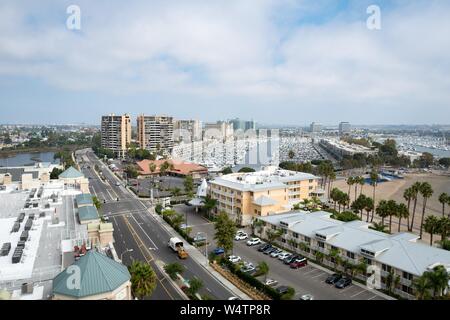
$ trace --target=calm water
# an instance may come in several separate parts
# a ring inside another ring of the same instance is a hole
[[[55,162],[54,158],[54,152],[46,152],[42,153],[26,153],[18,154],[12,157],[8,158],[0,158],[0,167],[5,167],[10,166],[8,167],[20,166],[33,165],[37,162]]]

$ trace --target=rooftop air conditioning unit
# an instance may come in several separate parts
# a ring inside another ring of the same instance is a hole
[[[33,284],[31,283],[23,283],[21,287],[21,293],[24,294],[32,294],[33,292]]]

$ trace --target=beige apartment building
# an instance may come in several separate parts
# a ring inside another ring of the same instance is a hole
[[[174,120],[174,139],[178,142],[182,141],[187,142],[198,141],[202,139],[202,122],[198,120]]]
[[[241,225],[250,225],[254,218],[267,216],[272,214],[286,211],[291,209],[293,205],[305,199],[309,199],[316,190],[318,186],[318,177],[310,174],[279,169],[275,167],[267,167],[260,171],[251,173],[235,173],[219,177],[209,182],[209,195],[218,202],[215,211],[217,213],[223,211],[230,215],[233,219]]]
[[[170,155],[174,145],[174,139],[173,134],[174,124],[173,117],[163,115],[161,116],[150,116],[140,115],[137,119],[137,123],[138,141],[140,148],[149,150],[151,152],[160,152],[163,154]]]
[[[128,146],[131,142],[131,117],[127,114],[118,116],[111,113],[110,115],[102,117],[101,126],[101,144],[102,148],[109,149],[113,151],[117,157],[124,158],[126,154]]]

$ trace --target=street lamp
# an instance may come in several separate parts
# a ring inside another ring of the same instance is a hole
[[[128,249],[122,253],[121,256],[120,260],[122,261],[123,255],[127,253],[132,252],[135,250],[133,249]]]
[[[206,266],[208,266],[208,250],[207,252],[208,242],[207,237],[208,237],[206,232],[198,232],[197,235],[201,235],[204,234],[205,236],[205,254],[206,262]]]

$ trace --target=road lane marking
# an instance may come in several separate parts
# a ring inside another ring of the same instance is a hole
[[[158,250],[158,248],[154,242],[150,237],[145,231],[142,227],[137,221],[133,215],[131,217],[137,224],[146,236],[151,242],[156,250]]]
[[[312,277],[313,279],[324,275],[327,273],[322,273],[324,272],[320,273],[319,275],[316,275]]]
[[[362,293],[366,292],[366,290],[361,290],[361,291],[351,296],[351,298],[353,298],[361,294]]]

